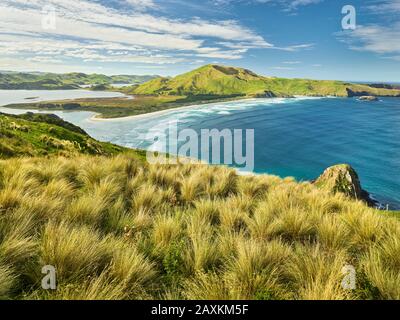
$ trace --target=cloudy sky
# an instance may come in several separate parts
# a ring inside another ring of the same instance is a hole
[[[67,72],[77,71],[91,73],[120,74],[149,74],[174,75],[208,63],[216,63],[245,67],[265,75],[361,81],[400,81],[400,0],[205,0],[199,1],[187,0],[0,0],[0,70]],[[352,4],[356,9],[357,24],[355,30],[342,30],[342,6]]]

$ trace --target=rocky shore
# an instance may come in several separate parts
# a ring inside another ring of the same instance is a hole
[[[350,198],[363,201],[369,206],[378,208],[381,207],[381,204],[372,198],[368,192],[362,188],[357,172],[348,164],[340,164],[327,168],[321,176],[314,181],[315,185],[321,188],[329,190],[333,193],[340,193],[344,194]]]

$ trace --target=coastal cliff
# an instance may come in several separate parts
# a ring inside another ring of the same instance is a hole
[[[375,207],[379,204],[369,196],[371,195],[367,191],[362,188],[359,177],[356,171],[350,165],[346,164],[340,164],[327,168],[324,172],[314,183],[317,187],[327,190],[334,194],[341,193],[352,199],[361,200],[368,204],[370,206]]]

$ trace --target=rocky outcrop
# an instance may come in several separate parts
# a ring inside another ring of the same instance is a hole
[[[378,203],[370,197],[370,195],[367,191],[363,190],[357,173],[350,165],[346,164],[340,164],[328,168],[324,172],[314,183],[320,188],[331,191],[333,193],[340,193],[344,194],[350,198],[364,201],[370,206],[376,207]]]
[[[277,96],[276,95],[274,92],[270,91],[265,91],[265,97],[269,98],[273,98]]]
[[[378,83],[374,84],[369,84],[369,86],[373,88],[384,89],[396,90],[400,90],[400,85],[395,85],[383,83]]]
[[[362,96],[358,98],[358,100],[363,101],[379,101],[378,97],[374,96]]]

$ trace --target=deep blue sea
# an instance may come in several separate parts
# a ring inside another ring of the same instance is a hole
[[[152,144],[147,137],[149,130],[166,131],[170,120],[179,120],[180,128],[205,129],[255,129],[255,172],[274,174],[283,177],[292,176],[299,180],[309,180],[318,177],[327,167],[341,163],[347,163],[353,166],[359,174],[362,186],[383,204],[389,204],[391,209],[400,209],[400,98],[385,98],[378,102],[361,102],[356,99],[326,98],[273,99],[253,100],[205,105],[182,110],[174,110],[162,115],[156,115],[141,119],[120,119],[109,121],[93,121],[89,119],[93,114],[86,112],[74,113],[58,112],[63,118],[82,127],[95,138],[126,146],[146,149]]]

